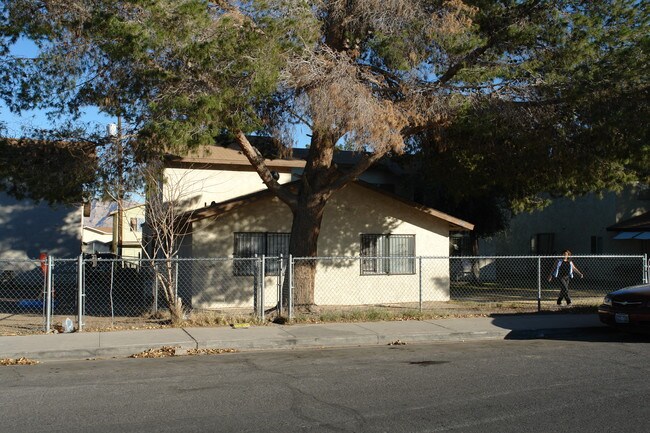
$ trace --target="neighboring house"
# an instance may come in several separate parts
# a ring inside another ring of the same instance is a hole
[[[650,190],[644,186],[629,187],[620,193],[609,192],[602,195],[592,194],[574,199],[566,198],[554,199],[552,204],[542,210],[518,215],[512,219],[510,226],[505,232],[480,241],[480,255],[548,255],[559,254],[565,249],[569,249],[575,254],[584,255],[617,254],[650,254],[650,218],[646,212],[650,209]]]
[[[318,254],[322,257],[360,256],[368,259],[336,261],[318,261],[316,276],[315,303],[321,305],[355,305],[381,302],[394,303],[419,301],[417,291],[408,294],[399,289],[408,284],[418,288],[419,277],[414,256],[447,256],[449,252],[449,236],[452,231],[473,229],[472,224],[435,210],[419,205],[388,191],[399,191],[399,170],[387,163],[374,166],[357,181],[334,193],[325,209],[319,239]],[[165,172],[168,187],[183,190],[183,200],[193,227],[183,241],[181,256],[200,258],[271,256],[288,255],[288,244],[292,221],[291,210],[267,189],[246,158],[237,149],[214,147],[195,157],[169,158]],[[251,305],[253,296],[252,269],[233,265],[233,260],[218,265],[213,263],[209,269],[196,265],[191,279],[180,282],[179,293],[186,298],[183,303],[202,308],[218,308]],[[424,300],[449,300],[449,265],[445,258],[443,263],[424,277]],[[294,151],[295,159],[267,159],[266,163],[281,183],[297,181],[306,162],[296,157],[303,154],[304,150]],[[356,156],[350,152],[336,152],[335,161],[340,167],[354,162]],[[345,287],[333,287],[328,281],[335,272],[339,281],[345,281]],[[276,299],[266,299],[265,305],[273,304]],[[267,269],[267,275],[276,271]]]
[[[111,248],[113,237],[113,231],[112,227],[94,227],[84,226],[83,237],[83,245],[84,253],[92,254],[93,253],[107,253],[111,252]]]
[[[641,214],[621,221],[608,227],[607,230],[615,235],[612,239],[630,246],[629,248],[639,249],[645,254],[650,254],[650,212],[645,212]]]
[[[81,246],[82,218],[83,206],[50,206],[45,203],[35,203],[30,200],[18,200],[0,192],[0,260],[15,260],[38,259],[42,252],[58,258],[68,258],[77,257],[81,252]]]
[[[111,252],[123,258],[133,258],[138,259],[142,257],[143,224],[145,223],[145,204],[136,204],[129,207],[124,208],[122,212],[122,225],[121,223],[122,235],[118,233],[120,225],[119,222],[120,211],[116,210],[110,213],[113,219],[112,226],[112,243]]]
[[[124,257],[137,258],[141,256],[141,252],[142,226],[144,222],[144,205],[130,200],[125,200],[123,204],[124,216],[123,233],[122,237],[117,235],[118,204],[114,201],[98,201],[94,200],[86,205],[86,212],[83,221],[83,253],[112,253],[117,255],[119,250],[118,243],[121,239],[123,245]]]

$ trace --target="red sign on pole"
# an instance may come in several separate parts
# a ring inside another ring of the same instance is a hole
[[[47,260],[48,256],[47,253],[43,252],[41,252],[39,257],[41,265],[40,265],[44,276],[47,275],[47,268],[48,270]]]

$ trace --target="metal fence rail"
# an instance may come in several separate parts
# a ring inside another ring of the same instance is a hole
[[[263,320],[274,315],[292,316],[305,313],[304,305],[293,306],[294,299],[322,313],[343,314],[351,311],[378,309],[401,312],[480,307],[485,311],[512,308],[522,311],[556,310],[561,283],[551,276],[559,256],[403,257],[330,257],[302,258],[261,256],[252,258],[224,258],[136,260],[132,259],[112,260],[93,258],[30,260],[0,260],[0,334],[17,334],[59,330],[66,317],[75,319],[77,329],[136,328],[158,326],[170,321],[169,302],[177,302],[182,308],[182,318],[196,324],[230,323],[237,318]],[[624,287],[648,282],[647,256],[638,255],[620,256],[573,256],[573,262],[584,276],[574,275],[569,290],[573,306],[596,306],[606,293]]]

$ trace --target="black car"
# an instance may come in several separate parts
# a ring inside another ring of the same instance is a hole
[[[605,296],[603,303],[599,306],[598,311],[599,317],[602,322],[608,325],[623,328],[631,328],[650,329],[650,284],[630,287],[622,289],[612,292]]]

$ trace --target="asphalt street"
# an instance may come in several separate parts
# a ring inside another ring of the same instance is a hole
[[[650,340],[604,329],[589,332],[578,338],[463,342],[336,349],[314,349],[151,359],[119,359],[96,361],[59,361],[30,366],[0,367],[0,431],[15,432],[130,432],[141,431],[164,432],[191,431],[241,432],[293,431],[412,432],[650,432],[650,421],[646,403],[650,398]]]

